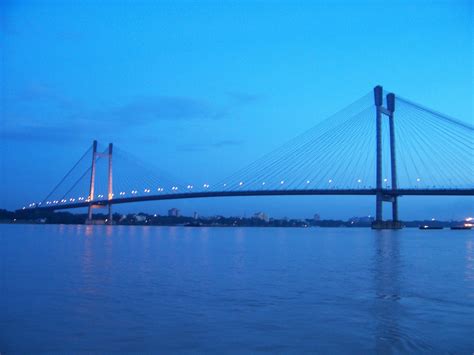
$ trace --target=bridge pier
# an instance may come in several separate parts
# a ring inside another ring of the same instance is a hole
[[[108,202],[109,200],[108,207],[108,215],[107,224],[113,225],[112,205],[109,201],[113,199],[113,187],[112,182],[113,184],[112,175],[112,160],[113,144],[109,142],[108,151]]]
[[[98,141],[94,140],[92,150],[92,158],[91,173],[89,194],[88,201],[88,216],[85,222],[87,224],[94,224],[93,219],[93,208],[106,207],[101,204],[94,203],[95,185],[96,161],[98,156],[107,156],[108,160],[108,194],[107,199],[108,201],[113,200],[113,183],[112,166],[112,162],[113,144],[109,143],[108,149],[108,153],[97,153],[97,142]],[[113,224],[112,206],[113,205],[109,202],[106,205],[108,209],[108,217],[106,221],[107,224]]]
[[[394,120],[395,102],[395,94],[389,93],[386,97],[387,107],[383,107],[383,89],[381,85],[374,88],[374,98],[376,110],[376,218],[372,225],[372,229],[399,229],[403,228],[403,224],[399,221],[398,212],[397,178],[396,159],[395,132]],[[388,195],[384,195],[382,179],[382,167],[383,163],[382,148],[382,119],[383,115],[388,116],[389,122],[390,144],[391,188],[393,194]],[[392,220],[383,221],[383,202],[392,202]]]
[[[91,173],[90,184],[89,195],[88,199],[90,203],[88,207],[88,217],[86,221],[86,224],[92,224],[92,210],[94,206],[93,207],[92,201],[94,200],[95,184],[95,171],[96,167],[97,145],[97,141],[95,140],[93,141],[92,154],[92,158]]]

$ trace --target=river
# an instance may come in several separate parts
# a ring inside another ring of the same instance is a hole
[[[322,352],[326,353],[449,352],[472,354],[474,350],[474,231],[428,230],[375,231],[361,228],[221,228],[56,225],[0,225],[0,353],[77,352],[94,352],[229,353],[258,352],[281,353]]]

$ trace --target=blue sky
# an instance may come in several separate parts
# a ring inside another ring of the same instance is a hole
[[[280,145],[366,93],[377,83],[398,94],[472,124],[474,95],[473,82],[473,10],[471,1],[262,1],[258,2],[238,1],[77,2],[61,1],[2,1],[0,47],[2,60],[1,83],[1,207],[14,209],[33,199],[44,196],[95,139],[105,143],[110,142],[175,175],[195,179],[218,180]],[[197,210],[203,214],[251,214],[262,209],[275,216],[310,216],[317,211],[324,217],[346,217],[373,213],[373,199],[359,198],[343,199],[333,198],[278,198],[164,202],[121,208],[163,212],[174,204],[187,213]],[[401,216],[458,218],[474,212],[472,198],[405,199],[401,203]]]

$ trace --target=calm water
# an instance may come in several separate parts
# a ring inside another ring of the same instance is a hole
[[[268,352],[274,353],[329,352],[373,353],[400,352],[449,352],[472,354],[474,350],[474,231],[423,231],[408,229],[397,232],[374,232],[368,229],[304,229],[68,226],[0,225],[0,352],[111,351],[213,352],[217,353]]]

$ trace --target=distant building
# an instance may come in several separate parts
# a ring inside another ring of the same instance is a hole
[[[353,217],[348,220],[351,224],[358,224],[356,223],[363,224],[370,224],[375,220],[374,217],[369,216],[365,216],[363,217]]]
[[[138,222],[145,222],[147,218],[145,215],[140,214],[136,214],[134,217],[135,221]]]
[[[172,208],[168,210],[168,216],[171,217],[180,217],[180,213],[179,209],[176,208]]]
[[[254,214],[254,218],[267,222],[269,221],[269,217],[263,212],[258,212]]]
[[[320,221],[320,215],[318,214],[314,214],[314,219],[313,217],[314,221]]]
[[[193,217],[195,220],[199,218],[199,216],[197,212],[194,212]]]

